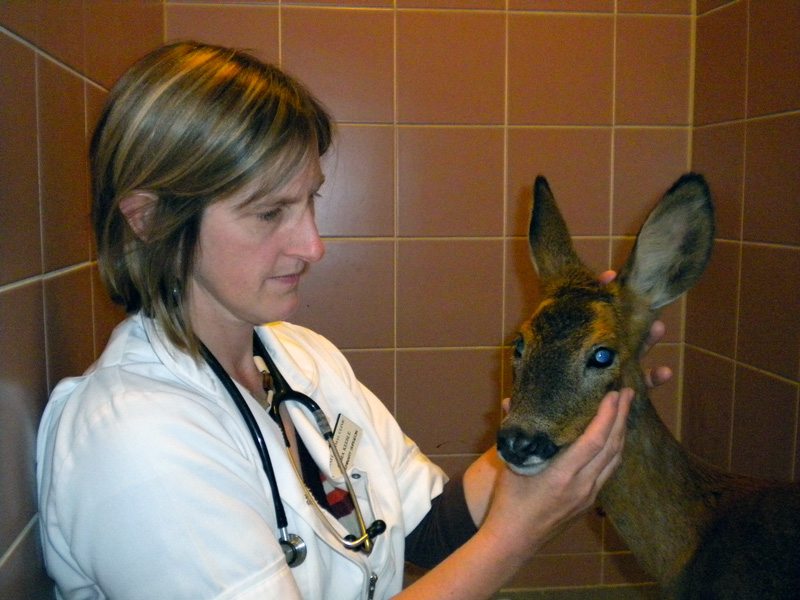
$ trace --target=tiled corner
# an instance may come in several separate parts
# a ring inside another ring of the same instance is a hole
[[[800,135],[800,111],[784,115],[748,121],[746,139],[746,162],[744,190],[743,239],[750,241],[800,245],[800,190]]]
[[[746,124],[740,121],[716,125],[694,128],[692,144],[692,170],[704,175],[710,187],[715,210],[716,237],[731,240],[741,239]]]
[[[614,189],[614,203],[612,213],[612,232],[617,235],[633,235],[637,233],[649,212],[679,176],[687,170],[689,151],[689,131],[685,128],[625,128],[617,130],[615,140]]]
[[[788,480],[792,479],[793,461],[793,447],[797,425],[798,383],[784,380],[745,366],[738,366],[736,372],[736,388],[734,405],[731,467],[734,471],[758,477]]]
[[[302,7],[286,7],[281,10],[281,41],[283,66],[300,79],[319,97],[339,122],[382,123],[393,121],[393,15],[391,11],[333,9]]]
[[[612,120],[614,19],[608,14],[583,14],[511,13],[508,17],[508,103],[509,123],[519,125],[610,125]],[[576,53],[574,45],[564,40],[581,40],[581,51]]]
[[[300,284],[300,309],[289,319],[310,328],[329,338],[340,348],[382,348],[394,346],[394,262],[395,258],[393,242],[384,240],[331,240],[326,243],[326,255],[324,260],[312,266]],[[350,315],[358,318],[331,318],[332,315]]]
[[[404,127],[398,131],[398,229],[400,236],[500,236],[503,232],[503,210],[504,136],[501,128],[421,127]]]
[[[688,345],[685,350],[684,369],[684,390],[681,432],[681,441],[690,452],[721,468],[728,468],[733,409],[734,375],[735,366],[733,362]]]
[[[402,10],[397,13],[396,22],[397,117],[400,123],[431,124],[443,123],[456,124],[501,124],[504,120],[505,15],[490,12]]]
[[[493,445],[500,418],[500,391],[499,378],[500,352],[494,348],[446,348],[442,349],[398,349],[397,354],[397,395],[396,416],[405,433],[419,445],[423,452],[430,455],[471,454],[483,452]]]
[[[503,245],[501,240],[469,239],[449,240],[401,240],[398,247],[397,266],[397,346],[404,347],[498,346],[501,342],[503,259]]]
[[[224,4],[220,5],[184,4],[165,2],[165,40],[169,42],[183,40],[194,40],[206,43],[235,47],[251,52],[263,60],[276,64],[280,61],[279,42],[279,10],[277,6]]]
[[[546,177],[572,235],[609,235],[609,203],[611,180],[611,167],[612,135],[610,129],[597,127],[579,128],[555,127],[513,128],[508,133],[508,182],[507,235],[528,235],[533,184],[538,174]]]
[[[323,158],[323,169],[326,179],[316,203],[316,216],[321,236],[374,236],[390,237],[394,235],[395,225],[395,165],[394,132],[391,127],[376,125],[342,125],[337,128],[333,146]]]
[[[695,78],[694,123],[698,125],[740,119],[745,116],[747,51],[747,2],[740,1],[729,4],[718,10],[700,15],[697,19]]]
[[[0,285],[41,274],[42,270],[36,124],[36,59],[33,51],[9,36],[0,33],[0,147],[0,254],[3,258],[14,256],[14,260],[0,260]]]
[[[616,98],[615,119],[617,124],[636,125],[688,125],[691,52],[691,21],[688,17],[670,16],[659,17],[635,15],[620,15],[617,20],[616,45]]]

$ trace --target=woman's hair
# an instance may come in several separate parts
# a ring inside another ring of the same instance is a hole
[[[183,42],[161,47],[134,64],[112,88],[90,146],[93,194],[93,220],[100,273],[113,300],[130,312],[140,311],[156,320],[176,346],[197,357],[198,343],[192,329],[185,300],[188,282],[192,274],[202,215],[206,207],[256,181],[265,195],[289,182],[303,167],[314,144],[322,156],[332,140],[332,121],[325,109],[303,85],[280,70],[241,51],[192,42]],[[120,202],[139,193],[154,199],[146,220],[146,231],[139,238],[121,211]]]

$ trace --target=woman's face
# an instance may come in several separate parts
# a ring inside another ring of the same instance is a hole
[[[317,230],[314,213],[314,199],[323,181],[318,153],[314,150],[300,173],[281,189],[242,205],[257,188],[255,184],[209,206],[205,211],[201,224],[197,256],[188,301],[193,325],[198,333],[213,331],[218,327],[253,326],[287,318],[298,306],[298,282],[308,266],[320,260],[324,254],[324,247]]]

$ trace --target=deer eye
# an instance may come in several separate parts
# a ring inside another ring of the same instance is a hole
[[[524,339],[522,335],[518,335],[513,345],[514,349],[514,358],[517,359],[521,358],[525,347],[525,343]]]
[[[588,361],[587,366],[592,368],[605,369],[611,366],[614,362],[616,354],[614,350],[606,347],[598,347],[591,354]]]

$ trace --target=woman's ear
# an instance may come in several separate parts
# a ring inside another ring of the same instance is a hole
[[[150,220],[152,217],[157,199],[154,194],[147,192],[134,192],[120,201],[120,209],[129,225],[139,239],[143,241],[147,240],[149,230],[151,225]]]

